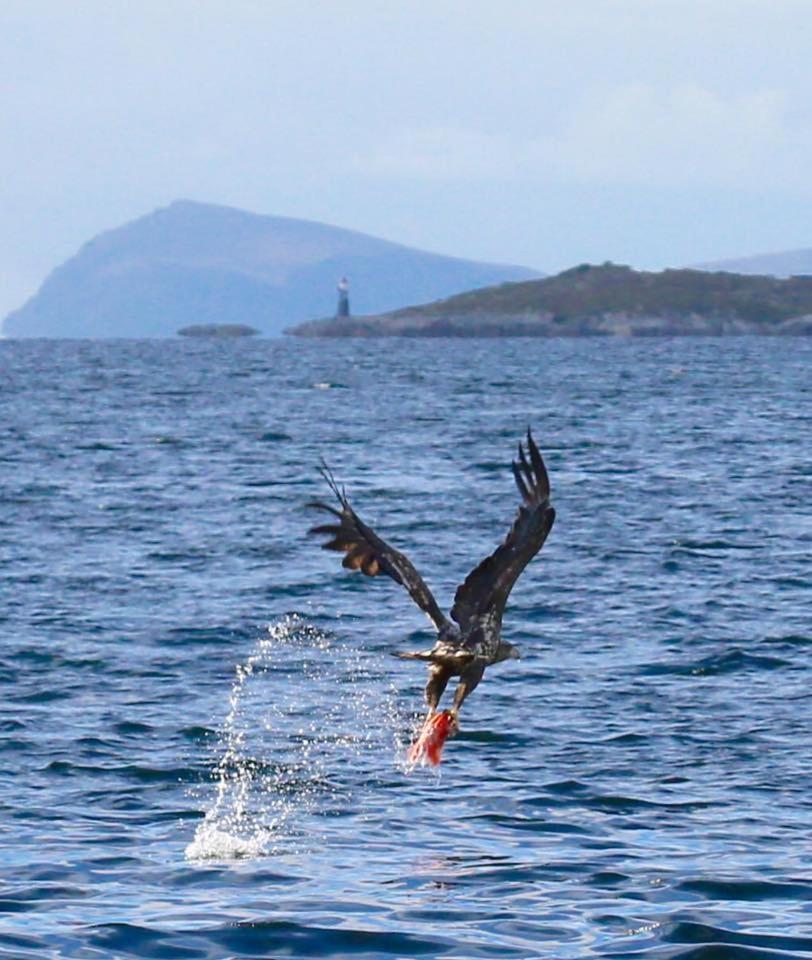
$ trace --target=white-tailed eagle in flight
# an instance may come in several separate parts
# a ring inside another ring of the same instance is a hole
[[[323,548],[344,553],[343,567],[372,576],[384,574],[405,587],[414,601],[430,618],[437,630],[437,638],[430,650],[396,654],[403,658],[427,662],[429,674],[425,692],[429,710],[424,735],[442,720],[444,725],[438,735],[440,748],[446,736],[458,730],[458,713],[465,699],[479,684],[487,667],[507,659],[520,657],[518,649],[501,638],[502,618],[511,589],[529,562],[541,549],[553,525],[556,513],[550,502],[550,483],[542,457],[528,429],[526,448],[520,443],[517,458],[511,466],[521,499],[516,517],[504,541],[470,573],[456,592],[449,618],[444,615],[426,584],[410,560],[383,540],[359,518],[325,464],[321,472],[338,500],[338,508],[317,501],[309,505],[333,514],[331,522],[313,527],[310,533],[330,536]],[[437,714],[440,699],[452,677],[460,677],[450,710]],[[439,762],[439,749],[431,762]]]

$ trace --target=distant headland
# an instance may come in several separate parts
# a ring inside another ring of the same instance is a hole
[[[607,262],[599,266],[583,264],[551,277],[525,267],[479,262],[435,254],[323,223],[257,214],[217,205],[181,200],[95,237],[47,277],[37,294],[3,321],[4,336],[69,338],[278,335],[284,332],[303,337],[443,336],[464,337],[540,336],[545,337],[753,334],[809,334],[812,330],[812,249],[647,273]]]
[[[332,311],[337,279],[347,276],[353,282],[355,312],[377,313],[507,280],[528,279],[543,275],[529,268],[472,261],[419,250],[354,231],[312,221],[257,214],[228,207],[190,201],[179,201],[95,237],[47,277],[37,294],[3,321],[3,333],[10,337],[172,337],[185,326],[249,324],[267,336],[279,335],[285,327]]]
[[[375,315],[325,318],[295,326],[285,332],[300,337],[369,337],[392,336],[435,337],[494,337],[519,336],[552,337],[720,335],[727,334],[812,334],[812,276],[782,278],[676,268],[656,273],[638,271],[608,262],[600,266],[583,264],[548,278],[486,287],[426,304]]]

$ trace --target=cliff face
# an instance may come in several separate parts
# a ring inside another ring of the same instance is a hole
[[[505,280],[516,280],[539,276],[527,268],[480,263],[422,252],[359,233],[309,221],[258,215],[215,205],[181,201],[96,237],[48,277],[36,295],[4,320],[4,334],[11,336],[82,337],[146,337],[174,335],[179,328],[194,324],[250,324],[268,336],[278,334],[285,326],[334,311],[338,278],[349,277],[352,311],[377,313]]]
[[[504,284],[447,298],[430,304],[344,321],[329,319],[301,325],[288,332],[301,336],[618,336],[756,334],[795,334],[812,332],[812,277],[794,277],[784,281],[771,277],[702,272],[695,270],[667,270],[660,273],[641,272],[607,263],[599,267],[583,265],[542,280]]]

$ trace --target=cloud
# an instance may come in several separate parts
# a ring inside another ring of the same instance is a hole
[[[766,89],[729,97],[696,85],[663,86],[632,84],[588,92],[556,125],[554,130],[526,137],[502,135],[455,127],[413,127],[392,130],[352,160],[356,168],[365,175],[429,181],[548,181],[574,183],[641,184],[669,187],[710,186],[731,188],[779,187],[809,191],[808,169],[812,163],[812,142],[792,121],[788,95],[780,89]]]
[[[366,175],[430,181],[477,181],[515,177],[518,172],[518,159],[509,140],[480,131],[455,127],[408,127],[391,131],[367,150],[353,154],[352,163],[357,170]]]
[[[786,97],[781,91],[769,90],[727,98],[699,86],[686,85],[664,88],[642,85],[616,87],[602,96],[593,95],[568,120],[559,136],[540,141],[530,147],[541,163],[563,176],[615,182],[640,182],[663,185],[704,184],[747,186],[769,174],[768,166],[778,161],[780,152],[788,146],[785,127],[787,108]]]

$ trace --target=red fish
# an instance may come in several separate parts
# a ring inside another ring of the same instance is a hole
[[[419,736],[409,749],[407,756],[407,761],[410,766],[429,764],[435,766],[440,765],[443,746],[450,735],[455,731],[456,727],[453,716],[449,710],[444,710],[428,718],[424,724]]]

